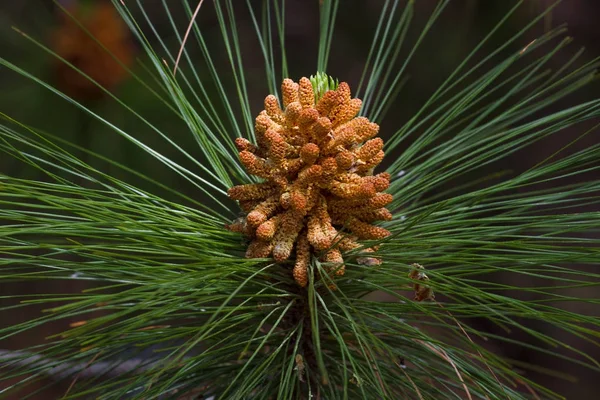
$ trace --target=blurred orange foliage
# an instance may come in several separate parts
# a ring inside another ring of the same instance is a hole
[[[84,2],[78,1],[67,7],[68,14],[64,13],[60,16],[60,23],[53,35],[53,50],[60,56],[89,77],[89,78],[59,60],[55,68],[57,83],[59,88],[68,95],[79,100],[96,100],[102,97],[104,93],[93,81],[108,90],[113,90],[130,75],[116,60],[128,67],[134,61],[134,49],[128,28],[112,4],[104,1]]]

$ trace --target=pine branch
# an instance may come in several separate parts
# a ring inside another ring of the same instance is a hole
[[[150,359],[128,359],[109,361],[99,361],[91,364],[84,362],[76,363],[53,360],[42,355],[24,351],[4,350],[0,349],[0,368],[13,369],[17,370],[26,369],[36,371],[57,381],[69,378],[77,377],[81,379],[88,379],[101,378],[105,379],[118,378],[134,373],[142,373],[160,365],[162,362]]]
[[[565,60],[571,41],[560,26],[531,41],[522,37],[553,10],[554,4],[487,54],[480,54],[519,11],[523,1],[517,1],[413,115],[399,124],[389,115],[406,80],[407,67],[452,2],[440,0],[414,36],[411,25],[422,10],[414,1],[385,0],[376,26],[362,20],[371,43],[358,86],[345,76],[329,77],[326,67],[333,61],[340,19],[357,17],[339,0],[320,0],[315,55],[306,41],[301,48],[290,48],[287,27],[291,16],[284,0],[245,1],[219,0],[202,5],[162,1],[160,13],[150,13],[141,1],[114,1],[113,19],[136,40],[143,53],[139,70],[109,53],[109,58],[133,75],[137,90],[125,100],[107,81],[62,50],[17,30],[22,42],[48,55],[87,85],[85,90],[112,101],[121,114],[95,107],[25,69],[15,60],[0,59],[0,64],[89,118],[108,142],[118,137],[152,165],[115,161],[46,130],[42,120],[27,124],[4,112],[0,121],[0,151],[24,166],[31,175],[19,177],[0,174],[0,284],[39,282],[50,294],[20,293],[0,296],[0,312],[36,312],[13,326],[0,326],[0,340],[56,325],[42,347],[0,352],[0,381],[15,381],[2,392],[10,394],[39,377],[75,378],[67,397],[160,399],[205,394],[224,399],[393,398],[448,399],[561,398],[525,376],[522,369],[562,376],[564,372],[505,358],[495,349],[511,345],[600,373],[600,364],[589,348],[598,346],[599,319],[582,311],[599,302],[585,293],[599,286],[600,232],[598,162],[599,144],[592,141],[600,125],[600,99],[572,96],[596,81],[600,59],[583,60],[578,50]],[[88,49],[115,52],[77,11],[61,9]],[[529,152],[549,140],[556,140],[561,146],[525,168],[497,170],[498,162]],[[88,285],[80,294],[50,290],[72,280]],[[316,59],[318,70],[303,71],[299,58]],[[256,59],[264,61],[264,78],[254,79]],[[265,110],[254,110],[259,89]],[[551,324],[553,333],[539,328]]]

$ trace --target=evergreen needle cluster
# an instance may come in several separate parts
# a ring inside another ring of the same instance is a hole
[[[317,62],[313,71],[295,71],[287,55],[308,50],[285,47],[286,23],[291,19],[284,0],[241,1],[217,0],[203,4],[162,0],[159,5],[178,41],[167,44],[142,1],[112,1],[145,54],[142,68],[130,72],[148,96],[183,124],[176,128],[165,127],[86,76],[140,123],[141,128],[162,141],[153,145],[88,105],[64,94],[50,83],[10,60],[0,59],[1,66],[36,83],[96,121],[192,188],[190,196],[147,170],[134,169],[72,143],[42,126],[29,125],[0,110],[0,148],[3,154],[38,172],[35,180],[0,173],[0,285],[45,281],[47,293],[0,294],[0,313],[44,310],[21,323],[0,325],[0,341],[51,326],[60,328],[31,348],[0,352],[0,398],[33,396],[25,388],[36,382],[68,383],[64,398],[139,399],[518,399],[561,398],[529,378],[527,372],[551,370],[504,357],[497,349],[509,345],[556,356],[565,365],[580,364],[600,373],[599,360],[563,339],[598,344],[600,319],[586,314],[583,306],[597,305],[597,299],[577,294],[598,289],[600,213],[598,205],[600,141],[581,147],[578,142],[598,133],[600,98],[584,102],[571,102],[568,96],[594,80],[600,59],[583,62],[579,51],[561,62],[558,54],[571,43],[563,27],[553,28],[531,43],[523,37],[551,8],[493,51],[483,51],[523,1],[502,18],[411,118],[400,125],[385,125],[405,80],[407,65],[450,1],[440,0],[413,42],[405,41],[416,6],[414,1],[384,0],[361,80],[351,85],[363,102],[360,114],[380,125],[387,157],[377,172],[389,172],[392,219],[378,224],[392,233],[383,240],[362,242],[363,248],[376,247],[380,266],[356,262],[361,248],[344,253],[345,275],[333,277],[317,257],[310,258],[307,287],[298,286],[291,272],[294,262],[244,258],[248,242],[240,234],[224,229],[241,211],[226,195],[231,186],[259,182],[241,166],[233,139],[240,137],[256,143],[254,120],[260,108],[254,106],[269,93],[281,98],[278,88],[283,79],[314,75],[334,90],[338,82],[326,76],[341,0],[313,0],[320,13]],[[241,12],[250,17],[262,54],[266,84],[259,99],[250,98],[243,42],[236,22]],[[525,171],[497,171],[497,162],[567,130],[578,134],[553,154]],[[85,291],[58,293],[54,287],[78,280],[87,284]],[[40,52],[53,52],[41,41],[18,30],[23,42],[37,45]],[[207,41],[206,29],[221,34],[219,56]],[[214,14],[218,27],[204,27],[197,19],[203,14]],[[550,324],[557,336],[534,328],[536,323]],[[75,64],[52,54],[76,73],[86,75]],[[177,139],[189,134],[195,146],[182,146]],[[479,320],[500,329],[482,329]]]

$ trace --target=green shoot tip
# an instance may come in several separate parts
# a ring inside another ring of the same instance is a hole
[[[311,75],[309,79],[310,79],[315,95],[315,99],[316,103],[327,91],[336,90],[339,84],[339,81],[329,76],[323,72],[318,72],[314,75]]]

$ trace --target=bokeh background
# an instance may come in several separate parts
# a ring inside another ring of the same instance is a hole
[[[140,84],[102,51],[50,0],[0,1],[0,55],[43,80],[60,88],[112,123],[179,162],[178,151],[165,145],[158,135],[124,107],[56,60],[53,56],[24,35],[57,52],[108,88],[113,94],[193,154],[196,144],[183,123]],[[14,119],[51,133],[149,176],[192,197],[200,196],[192,186],[106,126],[37,84],[3,67],[0,71],[0,111]],[[510,0],[455,0],[449,5],[427,36],[407,68],[407,81],[380,128],[384,138],[409,119],[483,37],[517,2]],[[327,73],[355,86],[359,81],[384,0],[342,0]],[[556,68],[582,47],[587,48],[580,62],[600,56],[600,2],[595,0],[565,0],[509,49],[512,53],[553,27],[566,23],[574,42],[548,65]],[[100,0],[62,1],[69,9],[140,79],[156,87],[144,66],[150,65],[139,45],[132,40],[107,2]],[[530,372],[527,376],[571,399],[596,399],[597,373],[517,346],[489,344],[508,357],[543,367],[559,374]],[[286,49],[293,79],[316,73],[319,0],[287,0]],[[262,110],[262,100],[266,94],[264,62],[245,3],[234,1],[240,38],[253,115]],[[581,128],[566,131],[479,171],[482,175],[493,170],[522,171],[534,165],[583,132]],[[479,59],[503,43],[554,2],[543,0],[527,0],[480,52]],[[200,25],[225,83],[233,88],[218,24],[210,2],[206,2],[198,17]],[[0,284],[0,296],[22,293],[77,292],[87,288],[82,282]],[[168,49],[176,54],[179,45],[164,10],[164,2],[157,0],[140,0]],[[43,343],[46,337],[67,327],[64,321],[0,341],[0,349],[21,349],[30,345]],[[71,150],[96,168],[154,192],[156,188],[105,162],[77,149]],[[405,57],[437,1],[423,0],[416,2],[414,18],[403,53]],[[28,179],[45,179],[40,173],[0,153],[0,173]],[[41,309],[0,313],[0,327],[15,324],[34,317]],[[559,103],[557,107],[599,96],[600,84],[594,83]],[[167,0],[181,35],[189,22],[179,1]],[[61,398],[70,382],[62,382],[53,389],[44,389],[32,398],[47,399]],[[600,352],[591,344],[564,337],[572,345],[600,359]],[[201,80],[210,81],[209,72],[200,61],[194,67]],[[597,133],[579,142],[573,150],[599,141]],[[561,334],[549,324],[533,327],[560,338]],[[483,321],[472,321],[481,329],[507,334]],[[597,290],[590,289],[569,294],[586,297],[598,297]],[[193,41],[187,45],[193,60],[200,56]],[[585,310],[579,312],[599,315],[600,311],[591,305]],[[526,341],[527,337],[514,334],[512,339]],[[10,300],[0,299],[0,306],[10,305]],[[489,278],[501,281],[506,278],[500,275]],[[182,65],[183,71],[190,71],[190,65]],[[158,46],[156,37],[148,38]]]

